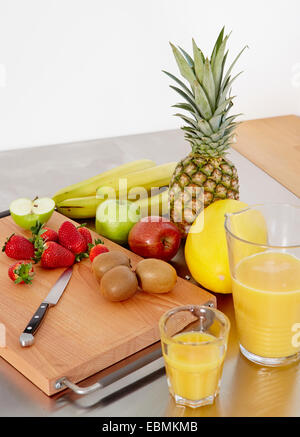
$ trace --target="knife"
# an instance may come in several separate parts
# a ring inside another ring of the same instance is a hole
[[[73,268],[69,267],[64,271],[54,285],[44,301],[41,304],[20,336],[19,340],[22,347],[31,346],[34,342],[34,335],[37,331],[41,324],[44,318],[49,307],[56,305],[63,293],[71,277]]]

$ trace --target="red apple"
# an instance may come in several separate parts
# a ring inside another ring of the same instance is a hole
[[[177,227],[167,219],[163,217],[151,216],[142,219],[133,226],[129,234],[128,242],[131,250],[137,254],[145,258],[156,258],[168,261],[172,259],[176,254],[179,248],[181,240],[181,234]]]

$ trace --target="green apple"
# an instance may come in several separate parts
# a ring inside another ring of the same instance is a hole
[[[10,213],[12,217],[16,224],[25,229],[29,229],[36,225],[37,221],[42,223],[46,223],[50,218],[53,212],[55,207],[55,203],[53,199],[47,197],[32,199],[26,198],[20,198],[13,201],[10,205]]]
[[[126,244],[128,240],[128,235],[134,224],[141,219],[138,208],[134,203],[126,200],[108,199],[101,203],[98,207],[96,213],[96,229],[97,233],[119,244]]]

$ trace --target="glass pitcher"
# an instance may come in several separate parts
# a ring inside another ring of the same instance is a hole
[[[268,204],[253,206],[238,212],[226,214],[225,219],[225,227],[227,240],[235,315],[241,352],[245,357],[254,362],[266,366],[277,366],[287,364],[300,358],[300,206],[284,204]]]

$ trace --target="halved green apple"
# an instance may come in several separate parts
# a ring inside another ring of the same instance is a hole
[[[13,201],[10,205],[10,213],[15,223],[24,229],[29,229],[38,222],[45,223],[50,219],[55,207],[55,203],[53,199],[47,197],[32,199],[26,198],[20,198]]]

